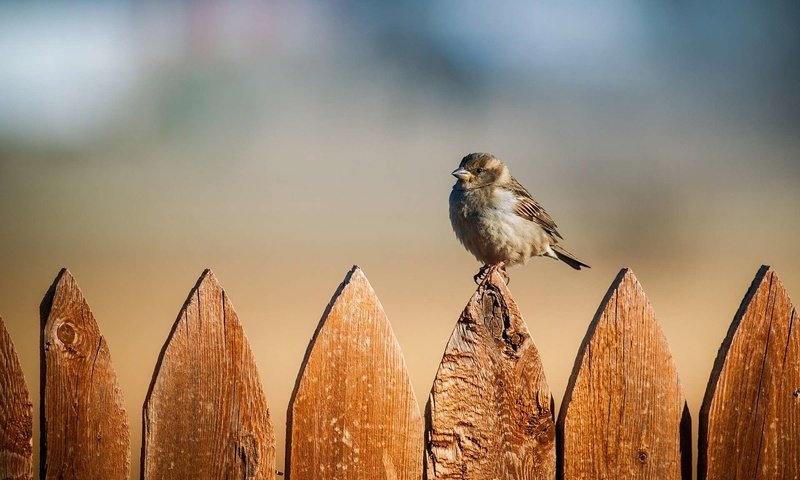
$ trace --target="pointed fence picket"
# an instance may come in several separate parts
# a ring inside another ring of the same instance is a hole
[[[424,428],[400,347],[383,310],[363,271],[353,268],[329,304],[307,350],[289,406],[286,474],[293,479],[480,479],[674,479],[691,477],[689,415],[668,345],[642,287],[630,270],[621,271],[603,300],[580,349],[556,425],[553,421],[553,401],[534,342],[503,279],[494,273],[479,286],[460,317],[448,343],[430,395]],[[143,413],[142,479],[216,478],[270,479],[275,477],[274,429],[250,347],[232,305],[213,274],[206,270],[192,290],[161,352]],[[720,349],[700,413],[699,474],[701,479],[800,478],[800,341],[795,310],[776,273],[765,266],[757,274]],[[130,471],[129,432],[124,405],[105,341],[73,277],[63,269],[41,303],[41,479],[127,479]],[[0,319],[0,478],[32,479],[32,405],[11,340]]]
[[[555,471],[555,431],[553,401],[538,352],[525,323],[501,275],[495,271],[484,279],[461,315],[449,341],[432,387],[427,409],[426,456],[426,475],[429,480],[448,479],[479,480],[491,478],[526,480],[553,479]]]
[[[749,479],[800,479],[800,336],[797,313],[776,273],[764,265],[757,274],[738,311],[722,344],[710,378],[700,413],[700,424],[698,470],[700,479],[728,480]]]
[[[130,434],[123,396],[118,384],[107,344],[88,305],[70,272],[62,269],[42,302],[40,309],[42,320],[41,342],[42,354],[42,425],[40,478],[45,479],[72,480],[100,480],[127,479],[130,475]]]
[[[292,480],[330,479],[335,480],[419,480],[422,474],[422,445],[423,423],[400,347],[379,301],[362,270],[355,266],[348,274],[331,301],[319,324],[305,356],[289,406],[287,434],[287,473]]]
[[[180,478],[205,479],[272,479],[275,474],[275,440],[266,397],[263,391],[253,356],[241,325],[230,301],[212,272],[206,269],[190,293],[175,323],[158,361],[155,374],[145,402],[143,426],[143,478],[152,480]]]
[[[575,363],[558,419],[559,457],[558,475],[560,479],[691,479],[690,426],[688,412],[676,369],[665,338],[648,299],[632,271],[623,269],[612,284],[589,327]]]
[[[0,317],[0,427],[0,475],[0,479],[12,479],[27,480],[33,478],[32,447],[33,430],[32,425],[32,404],[22,369],[10,336],[5,327],[2,317]]]

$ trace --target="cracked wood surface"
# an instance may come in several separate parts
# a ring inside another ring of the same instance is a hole
[[[287,441],[287,473],[291,480],[419,480],[422,475],[422,420],[401,350],[378,298],[361,270],[355,266],[348,274],[330,302],[310,343],[289,405]]]
[[[143,441],[143,479],[195,478],[200,479],[273,479],[275,475],[275,438],[267,402],[250,347],[238,318],[227,296],[211,271],[206,269],[192,290],[177,319],[161,354],[145,405]]]
[[[66,270],[62,270],[42,302],[42,355],[43,409],[41,478],[65,480],[76,479],[82,480],[93,479],[103,480],[128,479],[130,474],[130,434],[124,402],[111,361],[110,352],[89,307],[72,275]]]
[[[721,346],[709,382],[701,410],[698,469],[700,479],[800,479],[800,337],[797,314],[780,279],[770,267],[763,266],[757,274],[741,305]]]
[[[590,326],[578,354],[561,409],[558,422],[559,446],[559,478],[570,480],[597,479],[646,479],[661,480],[691,478],[690,439],[690,422],[677,372],[664,335],[654,315],[654,311],[637,279],[629,269],[623,269],[612,284]]]
[[[551,479],[555,478],[555,428],[553,414],[553,402],[536,346],[506,285],[499,273],[493,271],[479,286],[461,315],[448,343],[431,391],[427,410],[426,475],[428,479],[518,480]]]
[[[23,373],[12,341],[5,327],[2,317],[0,317],[0,479],[16,479],[23,480],[32,479],[32,404]]]

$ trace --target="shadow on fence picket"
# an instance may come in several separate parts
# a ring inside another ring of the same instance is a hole
[[[293,479],[500,479],[691,478],[689,414],[668,345],[645,293],[631,271],[623,268],[601,303],[578,353],[557,423],[553,418],[554,407],[536,346],[504,281],[497,275],[488,276],[468,302],[448,342],[430,394],[424,427],[399,345],[379,301],[362,271],[354,266],[333,296],[310,343],[288,408],[286,471]],[[160,354],[143,410],[142,475],[144,479],[191,478],[274,478],[275,469],[274,429],[251,350],[233,307],[213,274],[206,270],[190,293]],[[701,479],[800,478],[800,336],[795,325],[796,312],[775,271],[765,266],[759,270],[719,350],[700,413],[698,472]],[[78,479],[128,479],[130,469],[130,431],[107,345],[72,275],[62,269],[41,304],[41,478]],[[32,479],[32,405],[11,339],[0,321],[0,478]]]

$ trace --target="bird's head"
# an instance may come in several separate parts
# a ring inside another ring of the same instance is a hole
[[[463,189],[472,189],[479,188],[491,185],[501,184],[509,179],[510,175],[507,168],[504,163],[489,153],[473,153],[466,156],[462,159],[458,169],[451,173],[458,179],[456,186]]]

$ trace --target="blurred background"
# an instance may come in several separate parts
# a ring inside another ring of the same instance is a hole
[[[452,0],[373,2],[351,0],[36,2],[4,0],[0,10],[0,310],[18,350],[33,398],[38,398],[38,304],[60,267],[67,266],[77,278],[107,340],[124,393],[133,431],[132,478],[138,478],[142,404],[158,353],[188,292],[205,266],[214,270],[233,301],[255,353],[278,436],[278,468],[283,471],[285,411],[304,351],[327,302],[352,264],[360,264],[380,297],[404,352],[422,408],[450,333],[475,286],[471,278],[480,265],[457,243],[448,223],[447,202],[454,168],[465,153],[488,150],[503,159],[558,222],[566,246],[594,267],[580,272],[543,258],[511,271],[511,287],[540,350],[557,405],[562,397],[577,349],[603,295],[621,266],[633,267],[650,298],[672,347],[695,424],[713,359],[745,291],[761,263],[772,264],[797,302],[800,297],[800,8],[799,4],[593,1],[491,3]]]

